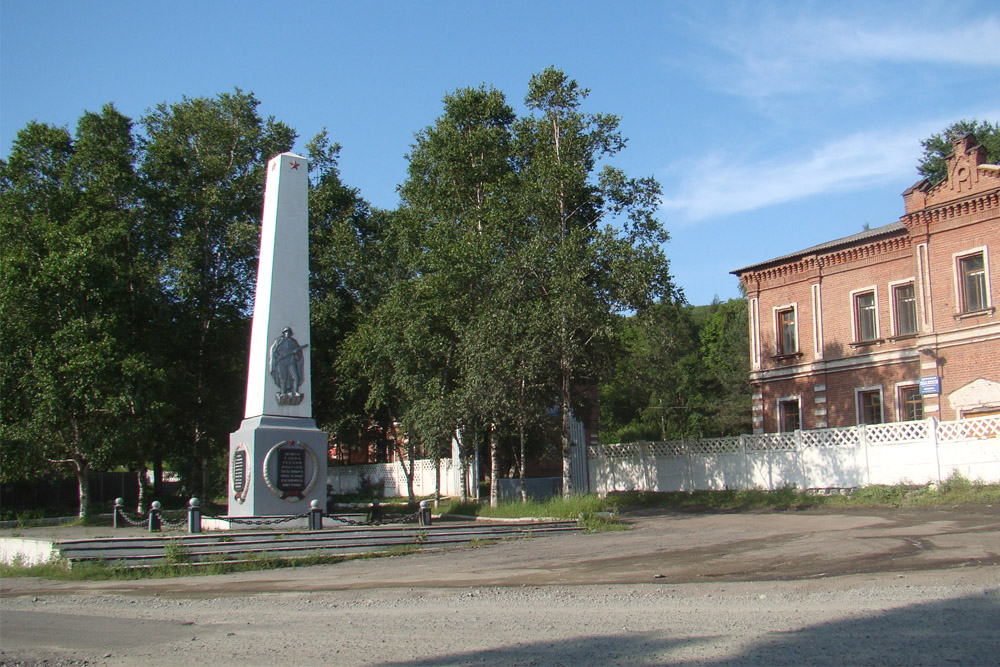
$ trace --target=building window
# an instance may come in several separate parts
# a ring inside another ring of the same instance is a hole
[[[860,293],[854,294],[854,302],[856,333],[856,342],[865,342],[877,340],[878,336],[876,299],[874,290]]]
[[[777,346],[779,355],[788,355],[798,353],[798,344],[796,314],[795,307],[782,309],[777,311],[778,329],[778,337]]]
[[[857,391],[858,414],[858,424],[878,424],[883,422],[881,388],[875,388],[873,389],[865,389]]]
[[[899,285],[893,288],[893,301],[895,317],[895,335],[900,336],[917,333],[916,301],[913,282],[908,284]]]
[[[923,419],[923,403],[918,386],[905,386],[899,388],[899,415],[900,421],[915,421]]]
[[[799,400],[796,397],[791,399],[782,399],[778,401],[779,428],[780,432],[792,432],[801,428]]]
[[[988,294],[986,269],[983,252],[959,258],[959,276],[961,296],[962,312],[971,312],[984,310],[988,309]]]

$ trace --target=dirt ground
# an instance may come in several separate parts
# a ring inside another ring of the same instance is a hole
[[[169,665],[377,664],[381,665],[556,664],[1000,664],[1000,507],[967,506],[924,510],[816,510],[750,513],[695,514],[648,511],[628,515],[633,531],[562,535],[323,566],[228,575],[138,581],[78,582],[8,579],[0,587],[0,665],[32,664]]]

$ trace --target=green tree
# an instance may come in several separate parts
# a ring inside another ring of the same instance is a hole
[[[409,156],[408,177],[400,188],[401,208],[393,218],[404,274],[398,275],[370,319],[377,327],[367,324],[359,330],[367,339],[372,366],[382,370],[378,392],[369,395],[387,405],[396,402],[399,417],[407,426],[410,445],[419,440],[437,456],[447,451],[454,431],[470,428],[480,419],[487,425],[493,422],[492,409],[482,405],[475,413],[463,408],[462,388],[470,368],[462,359],[462,343],[471,325],[489,299],[498,255],[506,245],[504,236],[512,229],[510,207],[513,162],[510,152],[510,128],[515,116],[500,92],[486,86],[458,90],[444,97],[444,112],[434,123],[417,134]]]
[[[616,371],[612,379],[601,385],[602,442],[626,442],[638,440],[665,440],[692,437],[716,437],[750,432],[752,425],[750,417],[749,352],[746,299],[739,298],[704,306],[692,307],[679,302],[659,303],[645,312],[621,320],[616,351]]]
[[[220,415],[239,415],[244,394],[249,327],[246,321],[251,310],[260,234],[260,214],[267,160],[291,148],[296,137],[292,129],[280,122],[259,116],[257,98],[239,90],[212,98],[185,98],[177,104],[160,104],[142,119],[144,131],[140,172],[145,188],[146,214],[168,237],[161,278],[169,299],[173,335],[163,344],[171,346],[173,395],[179,412],[172,434],[180,445],[172,454],[192,491],[204,496],[210,495],[209,473],[211,461],[224,461],[225,443],[236,422]]]
[[[987,151],[987,162],[994,164],[1000,163],[1000,123],[991,123],[987,121],[967,120],[960,120],[947,127],[944,131],[931,136],[921,142],[925,152],[918,163],[917,169],[921,176],[934,183],[940,182],[946,178],[946,160],[953,152],[953,140],[972,133]]]
[[[552,371],[558,379],[558,403],[561,417],[564,495],[572,494],[571,420],[574,404],[579,405],[582,387],[594,385],[609,366],[608,349],[614,313],[629,309],[643,309],[658,297],[671,295],[672,287],[661,245],[668,237],[655,216],[661,188],[653,178],[633,179],[607,164],[598,170],[599,162],[620,152],[626,144],[618,129],[619,119],[613,115],[584,113],[579,108],[589,93],[561,71],[551,67],[531,79],[525,103],[533,115],[520,121],[517,132],[522,163],[520,175],[527,224],[533,229],[532,261],[549,316],[548,330],[555,343]]]
[[[357,326],[365,303],[377,300],[382,274],[377,268],[385,265],[387,258],[380,256],[380,216],[374,214],[356,189],[346,186],[341,180],[338,165],[340,144],[331,143],[324,129],[307,144],[311,175],[309,199],[310,251],[310,297],[313,410],[317,423],[341,448],[365,445],[369,425],[361,393],[350,389],[335,372],[345,339]]]
[[[744,297],[729,300],[717,306],[708,321],[701,327],[699,357],[711,383],[709,418],[705,435],[712,436],[734,435],[752,432],[751,405],[752,390],[749,381],[749,350],[747,301]]]
[[[678,300],[659,301],[644,312],[619,320],[616,339],[614,376],[600,386],[602,439],[606,442],[623,442],[639,440],[665,440],[690,435],[693,406],[690,372],[697,367],[698,329],[690,307]]]
[[[79,121],[75,141],[66,130],[32,122],[17,135],[9,160],[0,166],[0,242],[4,247],[0,285],[4,313],[0,330],[3,345],[3,477],[40,471],[51,463],[71,465],[79,484],[81,517],[88,513],[90,470],[142,459],[139,447],[156,428],[159,375],[148,338],[156,290],[151,243],[155,238],[139,213],[134,169],[136,150],[131,121],[108,104],[100,113],[85,113]]]

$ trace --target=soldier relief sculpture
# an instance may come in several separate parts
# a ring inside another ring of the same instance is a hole
[[[279,405],[299,405],[305,396],[299,392],[304,376],[304,368],[303,351],[308,345],[299,345],[293,335],[292,328],[286,327],[279,338],[274,340],[270,347],[268,369],[272,379],[277,387],[276,399]]]

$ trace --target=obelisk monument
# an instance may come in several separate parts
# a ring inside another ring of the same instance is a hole
[[[230,436],[228,515],[235,517],[295,515],[307,512],[314,498],[325,508],[327,468],[327,435],[317,428],[311,412],[309,291],[308,286],[308,160],[292,153],[282,153],[268,162],[259,261],[251,339],[245,413],[240,429]]]

